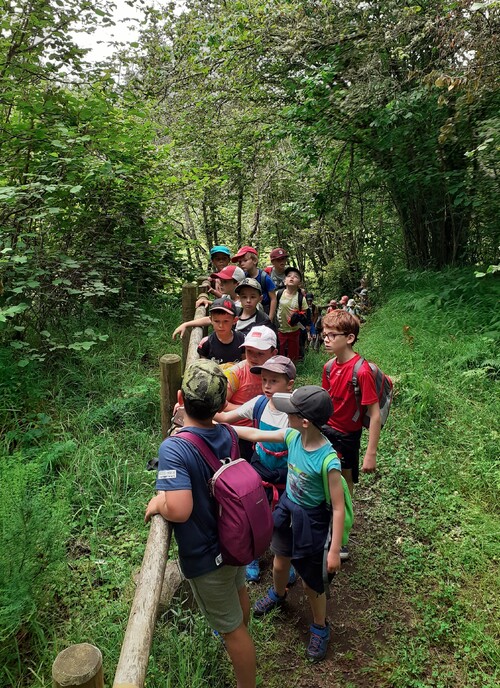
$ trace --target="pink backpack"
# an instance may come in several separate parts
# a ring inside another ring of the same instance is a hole
[[[186,440],[196,447],[205,461],[215,473],[209,482],[210,490],[217,504],[218,510],[217,518],[220,549],[224,564],[236,566],[246,565],[263,555],[269,546],[273,531],[273,520],[270,507],[259,475],[246,460],[238,457],[238,446],[236,432],[229,426],[224,424],[232,436],[231,458],[223,461],[217,458],[205,440],[197,434],[182,429],[176,436]]]

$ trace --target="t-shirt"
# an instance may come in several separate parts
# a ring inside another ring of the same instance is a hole
[[[270,271],[267,271],[270,277],[274,283],[276,287],[276,289],[280,289],[284,287],[284,281],[286,276],[284,273],[280,274],[277,273],[274,267],[275,266],[272,266]]]
[[[255,314],[249,318],[243,319],[240,314],[235,327],[236,331],[242,333],[245,337],[253,327],[263,325],[269,327],[274,330],[274,328],[267,314],[260,310],[256,310]]]
[[[329,441],[325,438],[325,444],[319,448],[312,451],[307,451],[302,444],[300,432],[289,427],[285,432],[285,441],[288,447],[288,468],[286,488],[286,495],[292,501],[304,507],[309,508],[318,506],[325,501],[325,494],[322,470],[323,462],[327,456],[332,455],[327,467],[327,472],[334,470],[341,471],[341,464]]]
[[[178,548],[181,569],[186,578],[192,578],[208,573],[222,565],[218,536],[216,516],[216,504],[209,492],[208,482],[213,473],[196,448],[178,434],[168,438],[159,447],[159,464],[155,489],[163,491],[192,490],[193,510],[188,520],[184,523],[172,523]],[[230,456],[232,440],[228,430],[222,425],[216,425],[211,429],[189,427],[190,431],[203,437],[209,444],[216,456],[223,458]]]
[[[239,406],[248,401],[262,392],[262,381],[261,376],[250,372],[250,367],[245,359],[239,363],[224,370],[224,373],[228,380],[228,389],[227,400],[234,404]],[[252,426],[253,424],[249,419],[243,419],[236,423],[236,425]]]
[[[274,470],[286,467],[288,448],[286,443],[262,443],[260,442],[256,444],[256,451],[262,464],[270,470]],[[259,424],[259,429],[268,431],[280,429],[286,429],[288,426],[288,415],[271,407],[270,403],[267,403],[263,411]],[[241,418],[253,420],[254,414],[254,408],[258,400],[263,396],[260,395],[244,403],[238,410]]]
[[[285,333],[290,332],[294,332],[302,328],[298,325],[293,326],[289,325],[288,320],[292,311],[299,309],[299,301],[298,292],[292,296],[288,296],[287,291],[282,291],[277,308],[277,316],[279,331]]]
[[[215,332],[212,333],[208,336],[203,338],[198,346],[198,354],[203,358],[211,359],[218,363],[223,363],[236,362],[241,360],[243,351],[240,347],[244,342],[245,337],[242,333],[234,331],[232,342],[228,343],[224,343],[220,341]]]
[[[353,368],[360,357],[357,353],[353,358],[344,363],[339,363],[334,358],[329,375],[326,369],[330,362],[323,367],[322,387],[327,390],[333,402],[334,411],[327,424],[342,433],[351,433],[362,429],[362,423],[363,409],[357,421],[352,420],[358,410],[358,406],[352,382]],[[365,360],[357,374],[361,397],[361,406],[365,407],[379,401],[378,400],[373,373]]]
[[[274,283],[268,274],[264,271],[258,268],[258,274],[254,277],[261,286],[262,290],[262,305],[265,306],[270,303],[269,292],[274,291],[276,288]]]

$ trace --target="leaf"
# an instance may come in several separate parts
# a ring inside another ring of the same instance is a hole
[[[70,188],[70,192],[71,194],[75,194],[79,193],[82,188],[82,186],[81,185],[77,185]]]

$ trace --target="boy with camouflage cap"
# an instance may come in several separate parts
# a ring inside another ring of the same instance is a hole
[[[176,541],[178,545],[180,566],[192,589],[200,609],[210,625],[222,635],[235,672],[238,688],[256,688],[256,665],[254,645],[247,629],[250,613],[250,603],[245,584],[245,567],[223,565],[219,545],[215,503],[206,486],[213,473],[196,448],[178,434],[166,439],[160,446],[156,487],[159,493],[149,501],[145,515],[146,523],[154,514],[160,514],[173,524]],[[227,391],[227,381],[220,367],[211,360],[198,360],[185,371],[181,387],[181,398],[185,411],[184,427],[203,438],[220,459],[230,456],[231,436],[225,425],[213,425],[213,416],[225,406]]]

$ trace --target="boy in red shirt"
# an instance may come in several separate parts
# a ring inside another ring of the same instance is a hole
[[[362,472],[373,473],[376,468],[376,453],[381,429],[380,410],[373,374],[367,362],[363,363],[357,374],[357,378],[361,396],[357,400],[352,383],[353,369],[360,356],[353,349],[359,333],[359,320],[345,310],[334,310],[323,317],[323,336],[325,349],[336,357],[323,366],[322,387],[327,390],[332,400],[334,410],[327,423],[321,429],[341,458],[342,474],[346,480],[352,496],[353,484],[359,482],[359,455],[363,416],[366,412],[370,416],[369,439],[362,466]],[[340,558],[347,559],[349,555],[344,547]]]

